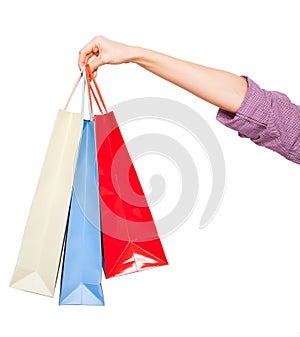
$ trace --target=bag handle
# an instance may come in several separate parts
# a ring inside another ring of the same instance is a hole
[[[90,120],[93,120],[93,115],[91,109],[90,98],[87,96],[89,96],[88,91],[87,78],[85,69],[84,68],[83,75],[83,80],[82,97],[82,105],[81,109],[83,116],[85,113],[85,102],[87,97],[88,100],[87,105],[88,103],[88,108],[89,116]]]
[[[70,95],[68,99],[66,104],[65,105],[64,110],[66,110],[67,109],[70,102],[77,87],[81,79],[83,74],[83,70],[81,70],[80,76],[78,78],[75,83],[73,87]]]
[[[92,100],[91,93],[98,107],[101,114],[104,114],[104,112],[108,112],[99,88],[96,81],[94,76],[92,72],[89,64],[86,64],[85,67],[86,75],[87,79],[88,91],[90,103],[91,111],[93,115],[92,104]],[[94,86],[97,92],[100,102],[97,97],[94,90],[91,85],[93,83]],[[101,102],[103,109],[101,108],[100,101]]]

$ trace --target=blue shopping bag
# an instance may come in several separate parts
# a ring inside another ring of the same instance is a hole
[[[90,120],[84,120],[81,140],[79,150],[71,200],[68,222],[62,272],[61,287],[59,301],[59,305],[104,305],[104,298],[101,284],[102,276],[102,257],[100,215],[100,211],[98,185],[98,177],[94,122]],[[86,77],[84,80],[84,91],[86,88]]]
[[[104,305],[104,298],[101,284],[102,274],[102,255],[100,225],[100,214],[98,184],[98,177],[96,157],[94,122],[86,120],[84,122],[82,136],[79,151],[75,176],[72,195],[68,225],[64,258],[59,303],[61,305],[73,304],[92,305]]]

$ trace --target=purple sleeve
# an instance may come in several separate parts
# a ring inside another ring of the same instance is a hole
[[[231,129],[238,131],[239,136],[249,138],[255,143],[277,152],[293,162],[300,164],[300,107],[292,103],[286,95],[279,92],[263,90],[257,84],[247,77],[242,76],[248,81],[248,89],[245,97],[239,110],[234,114],[224,110],[219,109],[216,119]]]

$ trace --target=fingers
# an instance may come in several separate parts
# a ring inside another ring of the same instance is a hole
[[[79,51],[78,64],[80,71],[84,66],[84,65],[88,63],[92,58],[99,57],[100,53],[100,43],[95,41],[95,38]]]
[[[82,70],[83,67],[87,62],[93,55],[92,51],[92,47],[88,45],[81,50],[80,49],[78,60],[78,65],[80,70]]]

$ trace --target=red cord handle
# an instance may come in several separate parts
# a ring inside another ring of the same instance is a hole
[[[88,88],[88,92],[90,103],[92,115],[93,115],[92,106],[92,94],[93,96],[95,101],[102,115],[104,113],[103,110],[104,108],[104,111],[107,111],[106,106],[105,104],[99,88],[96,81],[94,76],[92,72],[89,64],[87,64],[85,65],[87,81]],[[94,90],[91,85],[93,83],[94,86],[98,95],[98,97],[97,97]],[[103,109],[101,107],[100,103],[101,102]],[[100,102],[99,102],[98,98],[100,99]]]

